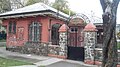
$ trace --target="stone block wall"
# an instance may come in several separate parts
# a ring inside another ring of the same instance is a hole
[[[44,43],[34,42],[27,42],[23,45],[25,46],[17,46],[13,48],[9,48],[7,49],[14,52],[18,52],[26,54],[31,54],[42,55],[47,56],[48,52],[48,43]]]
[[[63,56],[67,56],[67,32],[60,32],[59,35],[60,33],[59,38],[59,44],[61,49],[59,53],[59,55]]]
[[[47,56],[48,52],[48,43],[34,43],[30,42],[32,43],[28,42],[22,47],[22,48],[21,52],[24,53],[28,53],[32,54],[41,55]]]
[[[67,56],[67,33],[65,32],[60,32],[59,35],[60,33],[59,38],[59,45],[48,45],[48,51],[49,49],[48,54],[48,55],[61,58],[66,58]]]
[[[49,45],[48,48],[48,54],[57,55],[59,55],[59,53],[61,49],[62,48],[58,45]]]
[[[96,42],[96,32],[85,32],[84,35],[84,41],[85,55],[85,60],[94,60],[94,55],[95,57],[94,50]]]
[[[102,51],[102,49],[98,48],[95,48],[95,52],[94,50],[95,54],[94,58],[95,60],[96,61],[100,61],[101,63],[102,59],[102,54],[103,56]]]
[[[48,56],[48,54],[59,56],[64,56],[66,52],[65,53],[59,45],[50,45],[47,43],[33,42],[27,42],[23,45],[25,46],[18,46],[6,49],[13,52],[19,52],[25,54],[33,54],[37,55]]]
[[[103,56],[102,52],[102,48],[95,48],[95,57],[94,55],[95,61],[100,61],[101,63],[102,59],[102,54]],[[118,62],[120,62],[120,50],[118,50]]]

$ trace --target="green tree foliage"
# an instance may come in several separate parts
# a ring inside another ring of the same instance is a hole
[[[21,0],[0,0],[0,13],[7,12],[5,11],[10,11],[14,9],[21,8],[19,7],[24,7],[24,5]]]
[[[118,31],[117,36],[120,40],[120,32],[119,33]]]
[[[6,11],[11,11],[12,10],[12,7],[11,6],[12,6],[12,3],[11,2],[15,3],[14,2],[17,3],[17,5],[16,6],[18,6],[18,3],[21,7],[27,6],[35,3],[41,2],[44,3],[50,6],[51,5],[53,8],[57,9],[59,11],[63,12],[69,15],[74,15],[76,13],[69,9],[68,3],[69,4],[68,1],[65,0],[55,0],[55,2],[52,3],[50,3],[49,0],[28,0],[26,4],[24,4],[21,2],[21,0],[0,0],[0,13],[6,12]],[[24,0],[25,1],[25,0]],[[19,8],[19,7],[18,8]]]
[[[56,8],[58,10],[62,11],[66,9],[68,9],[68,1],[64,0],[55,0],[55,1],[52,5],[52,7]]]
[[[10,0],[0,0],[0,13],[1,13],[12,10],[10,4],[11,6]]]
[[[70,13],[70,15],[74,15],[76,13],[74,12],[73,11],[69,9],[68,1],[64,0],[55,0],[54,4],[53,2],[51,6],[59,11],[63,12],[69,15]]]
[[[47,0],[28,0],[26,4],[26,6],[33,4],[40,2],[44,3],[45,4],[49,5],[49,1]]]
[[[69,15],[72,16],[76,14],[76,13],[69,9],[65,9],[61,11],[64,12],[64,13]]]
[[[51,3],[50,4],[49,0],[28,0],[26,4],[26,6],[36,3],[41,2],[50,6],[58,10],[59,11],[63,12],[69,15],[70,13],[70,15],[74,15],[76,13],[74,12],[73,11],[69,9],[68,2],[69,1],[63,0],[55,0],[55,2]]]

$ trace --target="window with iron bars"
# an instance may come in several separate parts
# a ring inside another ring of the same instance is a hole
[[[9,33],[11,33],[15,34],[16,32],[16,22],[9,22]]]
[[[60,26],[61,28],[61,24],[55,23],[57,24],[53,24],[52,26],[51,37],[52,45],[59,45],[59,31],[58,33]]]
[[[41,24],[38,23],[40,22],[32,22],[29,26],[29,41],[32,42],[40,42],[41,38]]]

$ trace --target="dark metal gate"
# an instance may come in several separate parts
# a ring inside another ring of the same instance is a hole
[[[68,46],[68,59],[81,61],[84,61],[84,48],[82,47],[74,47]]]
[[[68,55],[67,53],[68,57],[66,58],[73,60],[84,61],[84,47],[82,46],[83,44],[83,36],[81,32],[82,29],[83,31],[82,27],[76,26],[74,27],[70,27],[70,33],[68,35]]]

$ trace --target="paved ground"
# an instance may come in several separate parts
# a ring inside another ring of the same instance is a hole
[[[64,60],[59,62],[46,66],[47,67],[99,67],[97,66],[85,64],[82,62],[75,61],[69,60]]]
[[[45,60],[50,59],[50,57],[40,56],[28,54],[23,54],[16,52],[7,51],[6,52],[5,47],[0,47],[0,56],[7,58],[11,58],[20,60],[28,62],[34,63]]]
[[[35,65],[23,65],[21,66],[11,66],[14,67],[39,67]]]
[[[43,66],[48,67],[99,67],[95,65],[91,65],[85,64],[83,62],[70,60],[66,59],[60,59],[51,57],[43,56],[34,55],[28,54],[23,54],[16,52],[7,51],[6,52],[5,47],[0,47],[0,54],[1,57],[10,58],[23,61],[32,63],[35,65],[30,65],[16,66],[13,67],[39,67]],[[3,46],[7,43],[3,42],[1,43],[0,41],[0,46],[2,45]]]
[[[34,64],[36,65],[30,65],[16,66],[13,67],[38,67],[42,66],[49,67],[96,67],[98,66],[89,65],[82,63],[84,62],[70,60],[64,59],[53,58],[53,57],[42,56],[27,54],[22,54],[15,52],[7,51],[6,52],[5,47],[0,47],[0,56],[2,57],[15,59],[24,61],[33,63]]]
[[[0,42],[0,47],[2,47],[6,45],[6,42]]]
[[[48,67],[96,67],[98,66],[89,65],[82,63],[84,62],[70,60],[64,59],[53,58],[53,57],[42,56],[27,54],[23,54],[16,52],[6,51],[5,47],[0,47],[0,56],[6,58],[10,58],[23,61],[32,63],[35,65],[30,65],[16,66],[11,66],[14,67],[39,67],[43,66]],[[4,42],[0,42],[0,46],[3,46],[7,43]]]

